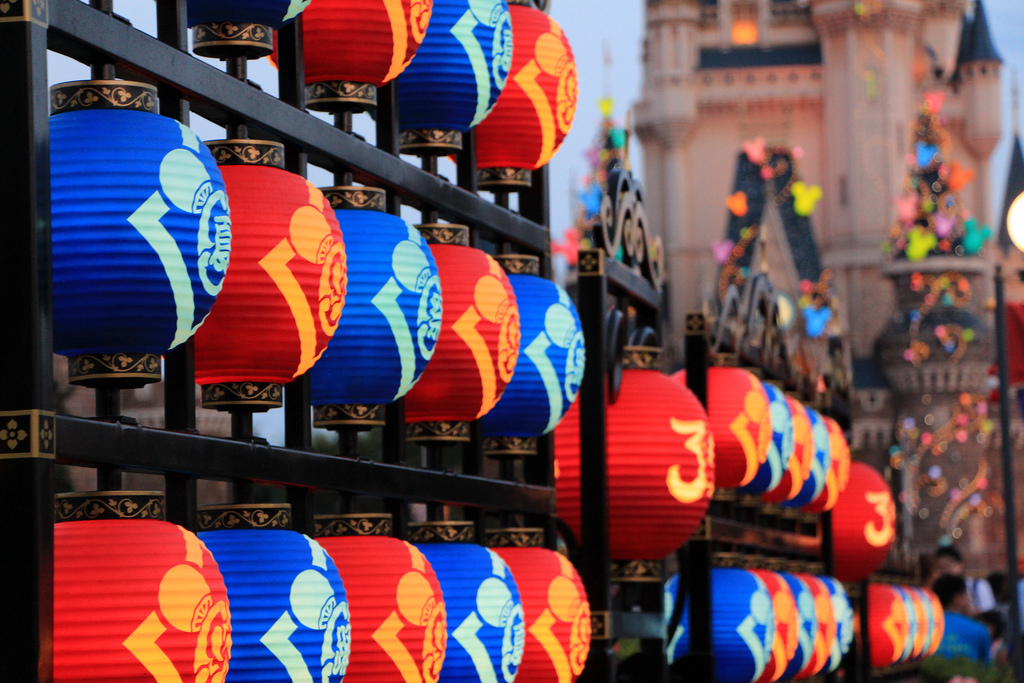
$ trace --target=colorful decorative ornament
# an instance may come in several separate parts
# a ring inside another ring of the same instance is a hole
[[[849,479],[851,460],[849,446],[841,428],[832,417],[822,416],[828,430],[829,448],[831,459],[831,464],[825,476],[825,485],[820,494],[809,503],[803,507],[803,511],[818,514],[831,510],[835,505],[839,495],[848,483]]]
[[[855,461],[851,464],[849,484],[840,495],[832,512],[832,524],[834,543],[835,573],[838,579],[849,582],[864,580],[881,565],[887,556],[895,535],[895,504],[890,489],[880,473],[865,463]]]
[[[779,485],[762,495],[762,500],[771,503],[779,503],[797,497],[810,473],[815,451],[814,436],[806,407],[794,398],[785,397],[792,417],[794,440],[794,450],[788,464],[788,468],[784,471]]]
[[[195,339],[196,382],[203,386],[203,406],[220,410],[264,410],[281,405],[281,385],[307,372],[324,352],[339,323],[346,295],[347,269],[345,249],[337,219],[323,193],[303,178],[283,170],[283,147],[278,143],[249,140],[228,140],[209,143],[224,176],[229,196],[234,204],[234,256],[229,279],[207,321]]]
[[[977,220],[972,217],[965,221],[964,227],[965,233],[962,242],[963,251],[967,255],[977,255],[982,249],[986,241],[991,237],[992,233],[991,229],[987,226],[983,226],[979,227]]]
[[[726,206],[735,217],[744,217],[748,212],[748,201],[746,193],[742,191],[738,191],[733,194],[728,196],[726,200]]]
[[[68,356],[71,382],[95,387],[115,376],[130,387],[161,380],[159,356],[190,339],[206,318],[222,288],[231,249],[231,220],[224,180],[212,156],[190,128],[156,113],[156,88],[145,84],[119,81],[89,81],[56,85],[50,90],[54,114],[50,120],[50,139],[54,346],[57,353]]]
[[[751,572],[763,580],[771,596],[776,625],[776,632],[771,657],[767,662],[764,670],[755,683],[770,683],[781,678],[788,664],[796,655],[796,651],[799,645],[799,615],[793,593],[783,576],[775,572],[755,569]]]
[[[826,575],[817,577],[824,583],[830,593],[834,618],[836,623],[836,634],[825,671],[827,673],[835,672],[852,645],[855,633],[854,610],[842,583],[834,578]]]
[[[794,678],[798,679],[807,678],[818,674],[828,665],[837,637],[837,626],[833,609],[832,596],[828,587],[819,577],[804,574],[798,575],[807,585],[814,599],[817,625],[817,630],[814,636],[813,656]]]
[[[762,383],[769,400],[769,408],[772,431],[772,437],[766,460],[760,465],[754,478],[747,484],[739,488],[739,492],[755,494],[772,490],[779,486],[795,450],[795,439],[792,415],[785,394],[777,387],[768,383]]]
[[[792,592],[797,607],[798,621],[798,644],[795,655],[791,658],[782,675],[782,679],[794,678],[814,660],[815,654],[815,644],[819,628],[818,623],[818,612],[816,608],[815,597],[806,579],[807,575],[797,575],[785,573],[780,573]]]
[[[822,188],[818,185],[807,185],[802,181],[795,181],[790,188],[794,201],[794,212],[799,216],[810,216],[814,211],[816,204],[822,197]]]
[[[242,57],[253,59],[270,55],[274,48],[274,31],[290,23],[309,6],[311,0],[188,0],[188,26],[194,27],[193,40],[193,51],[200,56],[221,58]]]
[[[810,472],[799,492],[795,497],[782,503],[786,507],[801,507],[810,503],[818,497],[825,489],[827,475],[831,467],[832,460],[828,427],[822,415],[813,409],[805,408],[811,424],[811,430],[814,442],[814,457],[811,463]]]

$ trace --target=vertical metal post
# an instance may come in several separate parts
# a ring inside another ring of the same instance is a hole
[[[994,276],[996,307],[996,345],[998,365],[1001,450],[1005,508],[1004,517],[1005,541],[1007,560],[1007,571],[1009,614],[1008,632],[1011,636],[1011,662],[1015,681],[1024,681],[1024,653],[1021,648],[1017,554],[1015,488],[1012,447],[1010,429],[1010,408],[1011,400],[1009,382],[1006,309],[1004,279],[1001,265],[996,265]]]
[[[6,330],[0,337],[0,420],[0,525],[4,530],[4,549],[10,561],[0,563],[0,584],[8,588],[3,604],[7,618],[0,621],[0,661],[4,679],[21,683],[47,683],[52,680],[53,525],[53,460],[55,453],[55,424],[53,396],[51,314],[50,189],[47,64],[48,3],[19,2],[0,24],[0,93],[0,111],[7,133],[0,137],[0,183],[4,190],[0,195],[0,254],[4,255],[4,268],[0,269],[0,304],[5,312]]]

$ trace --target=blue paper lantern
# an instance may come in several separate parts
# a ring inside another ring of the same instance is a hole
[[[349,207],[360,206],[383,207],[383,191],[375,188],[331,188],[323,190],[333,206],[344,236],[348,263],[348,285],[344,311],[335,334],[311,374],[312,400],[320,427],[365,417],[364,424],[383,424],[381,410],[375,420],[368,411],[352,411],[338,406],[378,406],[392,402],[405,395],[418,380],[432,357],[441,330],[442,300],[438,268],[427,243],[418,231],[402,219],[379,210]]]
[[[772,437],[766,461],[760,465],[752,481],[737,490],[745,494],[758,494],[775,489],[780,483],[795,449],[795,440],[792,414],[783,391],[777,387],[768,383],[763,383],[769,402],[772,430]]]
[[[188,340],[203,322],[221,289],[228,263],[231,237],[228,201],[223,180],[211,153],[188,126],[151,112],[155,104],[155,89],[148,85],[106,81],[64,84],[53,88],[55,114],[50,120],[54,348],[61,355],[132,353],[160,355]],[[135,101],[138,110],[114,108]]]
[[[919,629],[927,626],[919,623],[917,610],[915,606],[909,590],[907,586],[894,585],[893,588],[902,600],[907,614],[908,623],[907,634],[899,662],[906,662],[911,660],[915,642],[919,636]]]
[[[189,28],[204,23],[231,22],[240,22],[261,24],[274,29],[280,28],[295,18],[309,5],[312,0],[188,0],[187,4]]]
[[[712,636],[716,683],[749,683],[760,677],[771,657],[775,636],[775,618],[771,595],[762,579],[745,569],[714,568],[711,575],[712,601]],[[670,663],[689,653],[690,642],[689,629],[689,600],[687,600],[681,620],[667,648],[667,655]],[[664,606],[667,626],[678,595],[678,576],[672,576],[665,586]],[[810,648],[813,653],[813,635]]]
[[[815,655],[815,643],[818,632],[818,621],[814,595],[806,582],[800,577],[787,573],[781,573],[792,592],[797,606],[798,620],[798,646],[794,657],[790,662],[781,678],[789,679],[795,676],[808,665]]]
[[[803,507],[817,498],[823,492],[826,482],[826,478],[832,462],[829,436],[827,424],[819,413],[808,407],[806,411],[810,421],[815,451],[812,461],[811,471],[798,494],[793,498],[781,504],[785,507]]]
[[[521,351],[515,374],[495,407],[482,418],[482,433],[485,438],[485,451],[493,454],[510,452],[516,448],[524,448],[526,452],[535,452],[535,438],[552,431],[562,419],[576,399],[582,379],[585,363],[585,349],[580,320],[574,304],[564,290],[552,282],[533,274],[510,274],[509,279],[520,303],[521,333]],[[511,270],[519,269],[519,264],[536,264],[535,257],[497,256],[498,261]]]
[[[297,681],[315,681],[319,683],[341,683],[348,665],[351,643],[350,613],[344,586],[334,562],[318,542],[300,533],[278,528],[233,528],[200,532],[199,536],[217,560],[227,588],[232,620],[232,642],[230,666],[225,683],[293,683]]]
[[[854,612],[851,603],[842,583],[833,577],[825,576],[819,576],[827,587],[831,596],[833,611],[837,626],[837,633],[825,672],[830,673],[836,671],[850,648],[854,638]]]
[[[399,111],[403,152],[414,152],[461,149],[461,134],[483,121],[493,108],[507,81],[512,63],[512,29],[507,0],[434,0],[429,29],[413,60],[397,80],[401,105]]]
[[[480,546],[467,543],[426,543],[417,545],[433,567],[444,595],[447,612],[448,644],[444,664],[439,679],[440,683],[464,683],[486,681],[498,683],[513,683],[522,660],[525,641],[524,613],[519,591],[510,569],[496,553]]]

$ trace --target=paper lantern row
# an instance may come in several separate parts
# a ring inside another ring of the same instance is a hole
[[[833,578],[755,570],[717,568],[712,570],[711,583],[713,653],[716,661],[715,678],[716,683],[768,683],[782,679],[799,679],[835,671],[851,645],[854,635],[853,610],[842,584]],[[679,622],[671,623],[680,595],[678,576],[673,576],[665,586],[665,620],[670,638],[666,649],[669,663],[687,654],[690,648],[689,601],[684,604]]]
[[[870,643],[871,665],[879,669],[896,664],[919,660],[934,654],[938,648],[943,636],[945,625],[944,611],[938,598],[931,590],[903,585],[873,584],[868,585],[868,622]]]
[[[156,512],[154,504],[134,495],[113,492],[100,503],[67,503],[66,513],[86,520],[60,523],[55,527],[54,680],[70,682],[125,680],[279,683],[300,681],[386,683],[484,681],[523,682],[576,681],[589,652],[590,616],[586,595],[578,574],[565,557],[541,548],[505,548],[492,550],[467,543],[413,544],[386,536],[310,537],[280,528],[274,511],[260,521],[263,528],[222,528],[196,534],[157,519],[93,519],[98,505],[134,517]]]

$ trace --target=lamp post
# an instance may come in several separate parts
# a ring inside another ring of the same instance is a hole
[[[1024,654],[1021,650],[1016,525],[1012,447],[1010,438],[1010,404],[1006,316],[1003,268],[997,264],[994,276],[996,307],[996,341],[1000,404],[1001,458],[1002,465],[1005,506],[1004,520],[1008,561],[1007,572],[1010,605],[1015,607],[1009,610],[1009,632],[1015,636],[1011,653],[1015,681],[1024,681]],[[1024,252],[1024,193],[1021,193],[1010,206],[1007,216],[1007,223],[1010,236],[1016,247]]]

